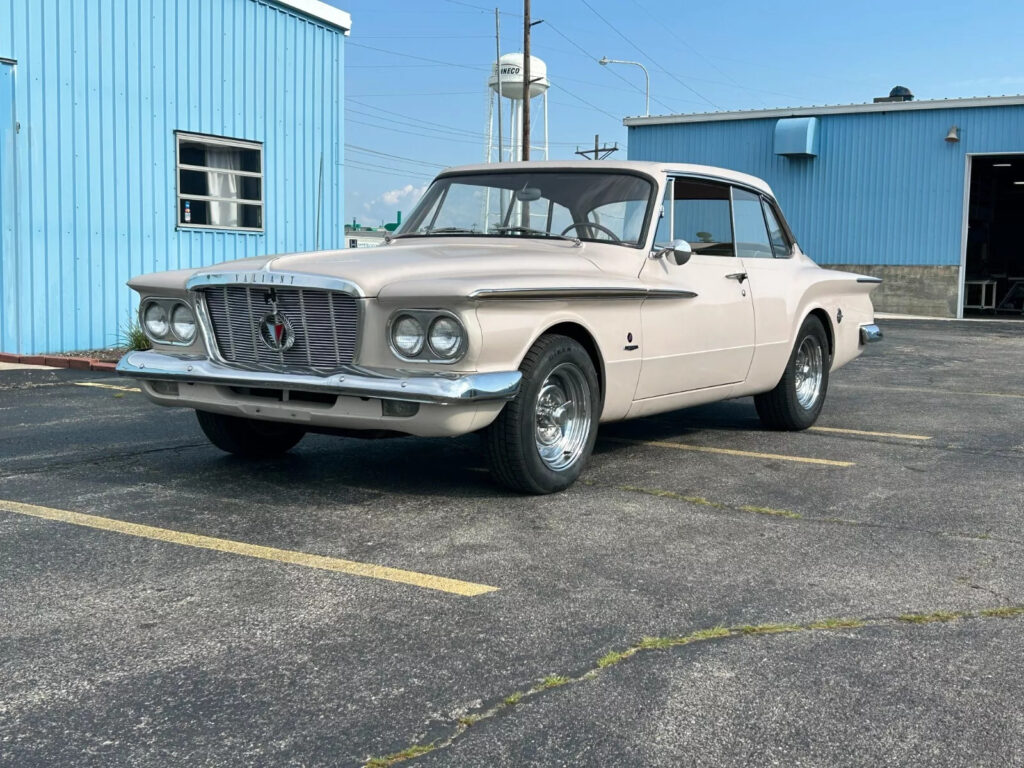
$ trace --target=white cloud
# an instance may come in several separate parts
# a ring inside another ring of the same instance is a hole
[[[363,210],[367,218],[363,223],[367,225],[375,225],[381,222],[391,222],[395,220],[396,212],[400,210],[406,215],[425,192],[427,185],[417,186],[407,184],[399,188],[388,190],[369,201],[363,203]]]

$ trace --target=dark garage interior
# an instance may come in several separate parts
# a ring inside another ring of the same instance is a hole
[[[972,158],[964,294],[964,316],[998,315],[1008,317],[1024,317],[1024,154],[976,156]]]

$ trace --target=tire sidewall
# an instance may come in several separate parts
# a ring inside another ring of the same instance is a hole
[[[524,461],[533,486],[540,492],[549,493],[567,488],[577,479],[586,465],[595,443],[600,413],[599,385],[597,375],[590,357],[578,343],[566,337],[547,349],[532,367],[523,370],[523,381],[518,397],[522,398],[518,438],[522,447]],[[580,456],[570,467],[560,471],[553,470],[544,463],[536,448],[536,405],[542,385],[552,370],[563,363],[571,363],[581,371],[587,384],[590,400],[590,428]]]
[[[794,420],[801,429],[809,427],[815,423],[823,407],[827,394],[831,361],[827,336],[820,320],[813,315],[807,317],[802,324],[788,362],[786,377],[786,395],[788,408]],[[796,359],[802,344],[808,338],[813,338],[820,347],[822,358],[822,377],[819,394],[811,408],[804,408],[799,402],[796,391]]]

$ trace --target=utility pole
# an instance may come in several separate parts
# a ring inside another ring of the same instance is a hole
[[[500,13],[498,8],[495,8],[495,27],[496,57],[495,62],[498,88],[497,109],[498,135],[498,162],[503,162],[503,157],[502,110],[502,101],[503,97],[502,88],[501,58],[500,43]],[[488,162],[491,160],[488,155]]]
[[[597,160],[606,158],[619,149],[616,142],[614,146],[610,147],[606,144],[602,147],[599,142],[599,135],[595,135],[594,149],[590,150],[581,150],[577,149],[576,154],[586,158]],[[590,158],[591,154],[594,157]]]
[[[530,158],[530,107],[531,73],[530,39],[531,33],[530,8],[530,0],[524,0],[524,35],[523,88],[522,127],[521,133],[522,137],[522,152],[521,159],[527,162]]]

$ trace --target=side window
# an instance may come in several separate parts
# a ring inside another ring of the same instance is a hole
[[[780,224],[771,204],[766,200],[762,200],[765,218],[768,226],[769,237],[775,258],[784,258],[789,257],[792,253],[792,247],[784,230]]]
[[[675,181],[673,190],[674,198],[672,206],[672,239],[682,239],[688,241],[695,254],[722,256],[734,256],[732,223],[730,213],[729,187],[724,184],[681,178]]]
[[[773,258],[774,254],[765,223],[760,196],[738,188],[733,188],[734,218],[735,222],[737,255],[743,258]]]

